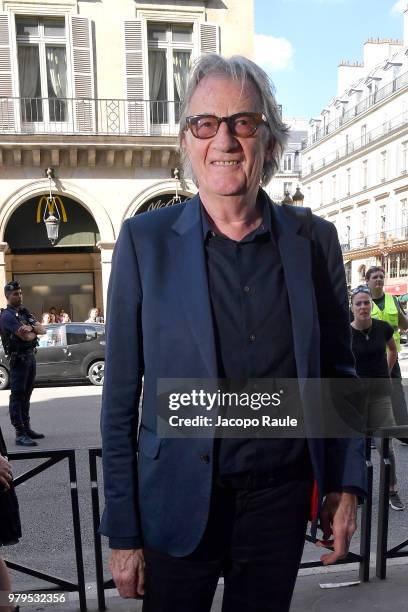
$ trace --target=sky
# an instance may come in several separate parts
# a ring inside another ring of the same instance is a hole
[[[254,0],[255,12],[255,59],[268,73],[275,85],[278,103],[282,104],[284,117],[303,117],[308,119],[319,114],[325,105],[337,94],[337,66],[341,60],[363,61],[363,43],[369,38],[403,38],[403,10],[408,4],[408,0]]]

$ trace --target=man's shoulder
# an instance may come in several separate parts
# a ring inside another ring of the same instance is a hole
[[[124,223],[128,228],[132,234],[157,234],[168,230],[190,204],[191,200],[187,200],[184,202],[175,204],[154,210],[138,214],[131,218],[127,219]]]
[[[18,315],[18,311],[15,309],[8,306],[1,310],[1,316],[2,320],[14,320]]]
[[[11,332],[15,327],[15,322],[19,313],[13,308],[7,307],[2,310],[0,317],[0,331],[6,331]]]
[[[272,206],[274,212],[277,216],[282,215],[289,216],[304,224],[309,223],[314,228],[335,228],[333,223],[315,214],[310,207],[301,207],[290,205],[284,205],[273,203],[275,202],[270,201],[270,205]]]

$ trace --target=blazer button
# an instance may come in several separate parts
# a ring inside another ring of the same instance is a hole
[[[202,454],[201,456],[200,454],[200,459],[202,462],[207,464],[210,463],[210,456],[207,454]]]

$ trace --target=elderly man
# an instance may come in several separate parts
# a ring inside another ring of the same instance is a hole
[[[103,457],[106,507],[100,528],[112,547],[110,567],[119,592],[124,598],[144,594],[144,612],[209,612],[220,573],[224,573],[223,612],[288,611],[302,552],[312,499],[314,528],[319,509],[324,541],[333,537],[333,551],[322,556],[323,563],[332,563],[346,555],[356,524],[357,494],[364,495],[365,474],[362,442],[354,440],[292,439],[161,439],[157,434],[157,381],[161,378],[195,379],[310,378],[354,375],[344,271],[335,229],[323,220],[310,216],[310,237],[293,211],[272,204],[262,189],[277,168],[287,136],[266,74],[250,60],[207,55],[197,61],[189,82],[180,119],[180,138],[184,165],[192,170],[200,193],[190,201],[125,221],[116,246],[109,293],[107,360],[102,412]],[[319,255],[314,288],[311,237]],[[315,400],[303,396],[304,412],[313,412]],[[138,407],[144,376],[144,386],[140,428]]]

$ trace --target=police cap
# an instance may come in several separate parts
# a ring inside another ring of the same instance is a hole
[[[17,281],[11,281],[5,285],[4,290],[5,296],[6,296],[10,293],[16,290],[20,290],[21,288],[21,286],[19,282]]]

